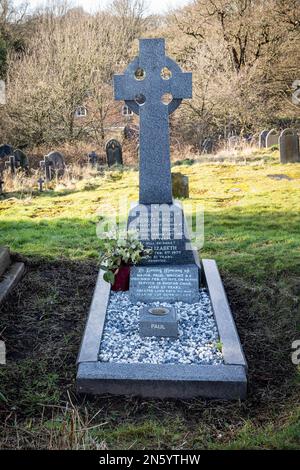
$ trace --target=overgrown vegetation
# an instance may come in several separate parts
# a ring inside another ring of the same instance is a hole
[[[166,401],[118,397],[79,397],[75,393],[76,358],[97,274],[99,241],[96,237],[96,224],[100,216],[111,217],[111,208],[126,194],[130,200],[137,200],[137,171],[110,171],[101,177],[81,181],[70,190],[58,188],[25,196],[16,191],[3,196],[0,202],[1,218],[0,245],[7,244],[27,260],[27,273],[15,292],[0,309],[1,335],[7,345],[7,365],[0,368],[1,448],[119,449],[138,448],[173,449],[226,448],[299,449],[300,421],[299,368],[291,362],[291,343],[300,337],[300,239],[299,224],[300,166],[296,164],[282,165],[278,163],[278,152],[255,151],[246,163],[240,155],[240,163],[199,163],[183,165],[179,168],[190,177],[190,201],[205,204],[205,244],[200,256],[215,258],[219,265],[249,365],[249,392],[246,402],[227,402],[210,400]]]

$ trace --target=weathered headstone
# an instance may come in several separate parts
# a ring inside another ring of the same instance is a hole
[[[169,116],[180,104],[183,98],[190,98],[192,93],[191,74],[182,72],[179,66],[172,60],[165,56],[165,44],[163,39],[141,39],[140,44],[140,55],[127,68],[124,75],[115,75],[115,98],[120,100],[124,99],[126,103],[140,118],[140,154],[139,163],[140,169],[139,204],[133,207],[129,213],[128,228],[137,230],[144,246],[152,249],[152,256],[144,261],[143,265],[152,267],[139,267],[131,274],[130,295],[135,301],[145,299],[143,292],[145,284],[144,277],[155,280],[154,284],[149,283],[150,292],[147,300],[151,303],[151,298],[162,301],[167,297],[171,302],[180,298],[192,303],[199,295],[199,269],[195,262],[194,255],[190,245],[186,224],[182,208],[178,203],[173,203],[170,161],[169,130]],[[187,295],[180,288],[179,273],[185,271],[184,265],[193,265],[195,269],[187,268],[191,275],[188,279]],[[166,79],[161,72],[166,69],[170,72]],[[152,277],[154,272],[161,272],[162,276]],[[165,95],[171,95],[168,100]],[[171,290],[171,285],[177,286]]]
[[[29,163],[27,155],[21,150],[19,149],[15,149],[13,153],[13,154],[15,158],[15,165],[17,168],[28,169],[29,167]]]
[[[266,138],[269,132],[268,130],[264,130],[260,133],[259,138],[259,148],[265,148],[266,146]]]
[[[275,145],[278,145],[279,134],[278,133],[276,130],[277,129],[271,129],[266,136],[266,148],[269,148]]]
[[[107,164],[110,167],[116,164],[119,165],[123,165],[122,151],[122,147],[120,143],[115,139],[112,139],[107,142],[106,147]]]
[[[293,163],[300,162],[299,139],[296,129],[286,129],[281,132],[279,139],[280,157],[280,163]]]
[[[43,187],[44,179],[40,177],[38,180],[39,190],[41,192],[43,191]]]
[[[51,181],[54,176],[58,177],[62,177],[64,175],[65,167],[65,163],[63,155],[59,152],[54,151],[52,152],[51,152],[47,155],[45,155],[44,160],[40,162],[40,165],[42,169],[44,169],[45,173],[45,177],[46,181]]]
[[[99,158],[96,152],[94,151],[92,151],[92,152],[88,154],[88,162],[92,167],[93,168],[97,166],[98,160]]]
[[[189,198],[189,180],[188,176],[182,174],[182,173],[177,172],[171,174],[172,180],[172,186],[173,196],[176,198]]]
[[[10,157],[8,156],[13,155],[13,147],[11,145],[7,144],[2,144],[4,145],[0,145],[0,160],[1,158]]]
[[[152,255],[144,259],[141,264],[145,265],[158,265],[193,264],[195,260],[189,237],[188,231],[182,207],[177,200],[173,204],[136,204],[130,211],[128,219],[128,229],[137,231],[144,246],[148,249],[152,250]]]

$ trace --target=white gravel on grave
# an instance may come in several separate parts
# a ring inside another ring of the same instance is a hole
[[[102,362],[127,363],[172,364],[197,364],[214,365],[223,363],[223,357],[217,346],[219,337],[209,297],[205,289],[201,289],[199,302],[192,304],[177,302],[173,304],[176,309],[178,321],[179,335],[177,339],[150,337],[141,338],[139,334],[139,309],[146,304],[139,302],[134,304],[129,301],[129,292],[111,292],[102,339],[100,346],[99,359]],[[154,302],[150,305],[161,305],[167,306],[171,304]]]

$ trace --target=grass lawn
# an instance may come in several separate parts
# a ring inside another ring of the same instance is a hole
[[[135,170],[110,171],[89,181],[81,181],[71,189],[52,190],[28,195],[18,192],[0,196],[0,245],[7,245],[27,261],[27,273],[15,291],[0,308],[0,333],[7,346],[7,365],[0,368],[0,448],[181,449],[300,448],[300,369],[291,362],[292,342],[300,337],[300,164],[278,165],[278,153],[258,153],[248,164],[208,163],[175,166],[172,171],[180,171],[190,177],[190,202],[202,204],[205,210],[205,242],[200,256],[217,259],[249,365],[249,392],[246,402],[228,402],[217,400],[165,401],[103,396],[89,398],[76,396],[74,391],[76,358],[96,279],[99,242],[96,236],[96,223],[104,217],[113,220],[113,208],[126,197],[131,201],[137,200],[139,175]]]

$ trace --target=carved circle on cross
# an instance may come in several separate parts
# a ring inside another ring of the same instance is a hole
[[[165,59],[165,66],[161,69],[160,74],[161,80],[165,82],[172,78],[176,80],[177,74],[182,74],[182,71],[178,64],[173,60],[166,56]],[[135,80],[140,81],[144,81],[147,77],[147,70],[145,70],[139,66],[139,58],[137,57],[129,64],[124,73],[124,75],[132,75]],[[140,107],[144,105],[148,99],[144,94],[140,93],[136,95],[134,100],[125,100],[126,105],[136,114],[139,115],[140,111]],[[171,93],[164,93],[161,98],[162,103],[168,107],[168,113],[171,114],[178,108],[182,101],[182,99],[177,99],[172,97]]]

